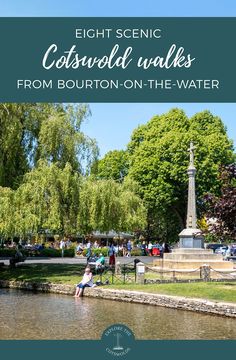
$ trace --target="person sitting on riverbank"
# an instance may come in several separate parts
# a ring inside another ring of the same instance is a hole
[[[93,282],[93,278],[92,273],[89,267],[86,267],[85,270],[85,272],[83,276],[82,280],[76,287],[75,297],[79,297],[83,296],[83,294],[85,287],[92,287],[94,286]]]

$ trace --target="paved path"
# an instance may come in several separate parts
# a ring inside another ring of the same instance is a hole
[[[87,259],[83,257],[77,257],[73,258],[48,258],[50,259],[43,258],[35,259],[29,258],[31,259],[26,259],[24,263],[22,264],[85,264],[87,263]],[[141,256],[137,257],[117,257],[116,259],[117,263],[118,261],[122,264],[127,264],[132,262],[137,258],[141,261],[147,264],[151,264],[156,257],[144,256]],[[8,260],[0,260],[2,262],[4,261],[5,265],[6,265],[10,264]],[[106,262],[110,261],[108,260],[110,259],[106,258]]]

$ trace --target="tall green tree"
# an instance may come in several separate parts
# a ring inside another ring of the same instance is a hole
[[[39,104],[35,103],[17,104],[0,104],[0,186],[4,186],[13,188],[17,188],[21,182],[24,174],[36,166],[37,162],[41,159],[46,160],[49,164],[57,162],[62,169],[65,166],[66,162],[70,162],[73,169],[80,172],[82,171],[89,172],[91,164],[96,160],[98,153],[97,145],[95,140],[88,137],[81,131],[81,125],[85,119],[89,117],[90,113],[89,107],[84,104],[73,105],[53,104]]]
[[[91,232],[93,230],[98,230],[104,233],[108,233],[111,229],[118,232],[125,231],[134,231],[138,229],[144,229],[146,222],[146,210],[141,199],[137,194],[137,186],[134,185],[134,182],[128,181],[121,184],[116,182],[113,180],[98,180],[88,179],[83,182],[80,194],[80,205],[78,217],[79,227],[84,234]]]
[[[5,238],[13,236],[15,233],[15,227],[14,208],[14,192],[12,189],[4,187],[0,187],[0,238]]]
[[[127,152],[123,150],[112,150],[114,151],[109,151],[102,159],[97,161],[98,162],[94,164],[93,169],[93,174],[99,179],[111,179],[116,180],[122,182],[126,176],[127,176],[129,167],[128,156]]]
[[[196,182],[197,186],[197,197],[199,198],[205,193],[209,191],[216,194],[220,192],[220,183],[217,175],[221,164],[231,164],[235,156],[233,152],[233,144],[228,138],[225,128],[220,118],[212,115],[209,111],[204,111],[195,115],[189,119],[183,111],[179,109],[172,109],[168,113],[158,116],[154,116],[148,123],[137,128],[133,133],[128,148],[130,164],[129,175],[139,183],[141,191],[141,195],[147,205],[150,235],[154,236],[151,228],[160,227],[156,224],[162,224],[162,230],[169,228],[169,234],[171,225],[176,236],[170,238],[177,240],[177,234],[185,225],[187,197],[188,176],[186,171],[189,163],[188,147],[191,140],[194,141],[196,148],[195,159],[195,163],[197,170]]]
[[[120,196],[121,212],[122,217],[120,222],[122,231],[126,231],[139,232],[144,230],[147,224],[146,222],[147,216],[147,211],[145,206],[139,195],[139,187],[137,183],[127,176],[124,181],[120,186],[121,192]]]
[[[81,130],[81,123],[89,116],[90,112],[89,108],[85,105],[76,106],[67,105],[62,112],[55,111],[48,117],[47,121],[43,121],[40,129],[38,139],[37,158],[46,160],[49,163],[55,163],[62,168],[69,162],[73,170],[79,172],[89,172],[92,164],[97,158],[98,154],[98,148],[95,140],[88,137]]]
[[[47,165],[42,159],[36,168],[25,175],[22,183],[15,193],[15,215],[17,219],[17,226],[19,233],[23,235],[29,233],[37,233],[48,230],[65,234],[75,234],[77,230],[77,216],[79,204],[80,178],[78,174],[73,172],[71,165],[68,162],[62,170],[55,164]]]

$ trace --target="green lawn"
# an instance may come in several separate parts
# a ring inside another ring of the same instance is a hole
[[[236,303],[236,282],[226,281],[228,282],[224,282],[196,283],[182,283],[160,284],[155,284],[139,285],[135,284],[115,285],[110,285],[109,288],[118,289],[142,291],[146,292],[163,294],[181,296],[190,297],[201,298],[219,301],[233,302]]]
[[[82,277],[84,269],[84,265],[54,264],[31,264],[29,265],[22,265],[18,267],[11,269],[7,267],[0,268],[0,279],[5,280],[31,281],[38,282],[49,282],[54,283],[69,284],[73,285],[79,282]]]
[[[160,284],[156,284],[138,285],[134,284],[112,285],[104,286],[104,288],[115,289],[121,289],[143,291],[151,293],[156,293],[172,295],[210,299],[219,301],[236,302],[236,282],[226,281],[228,282],[196,283],[182,283]],[[36,281],[34,282],[47,282],[74,285],[80,281],[84,270],[84,265],[54,264],[32,264],[28,265],[24,264],[14,269],[7,267],[0,268],[0,279],[7,280]],[[95,277],[96,281],[99,277]]]

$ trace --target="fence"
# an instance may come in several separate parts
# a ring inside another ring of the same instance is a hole
[[[191,282],[214,281],[236,281],[236,270],[224,271],[220,271],[216,270],[209,266],[205,265],[193,270],[178,270],[172,269],[168,270],[153,268],[149,264],[145,264],[144,284],[166,283],[177,282]],[[122,264],[117,263],[115,267],[108,267],[108,266],[101,270],[95,271],[95,280],[103,284],[111,284],[115,285],[126,284],[133,284],[137,282],[137,271],[136,264],[140,261],[136,259],[127,264]]]
[[[109,266],[97,271],[96,272],[94,277],[95,281],[99,281],[103,284],[112,284],[117,285],[122,284],[126,284],[130,283],[131,284],[136,282],[136,266],[135,266],[133,261],[129,263],[121,265],[117,264],[115,265],[117,266]]]

